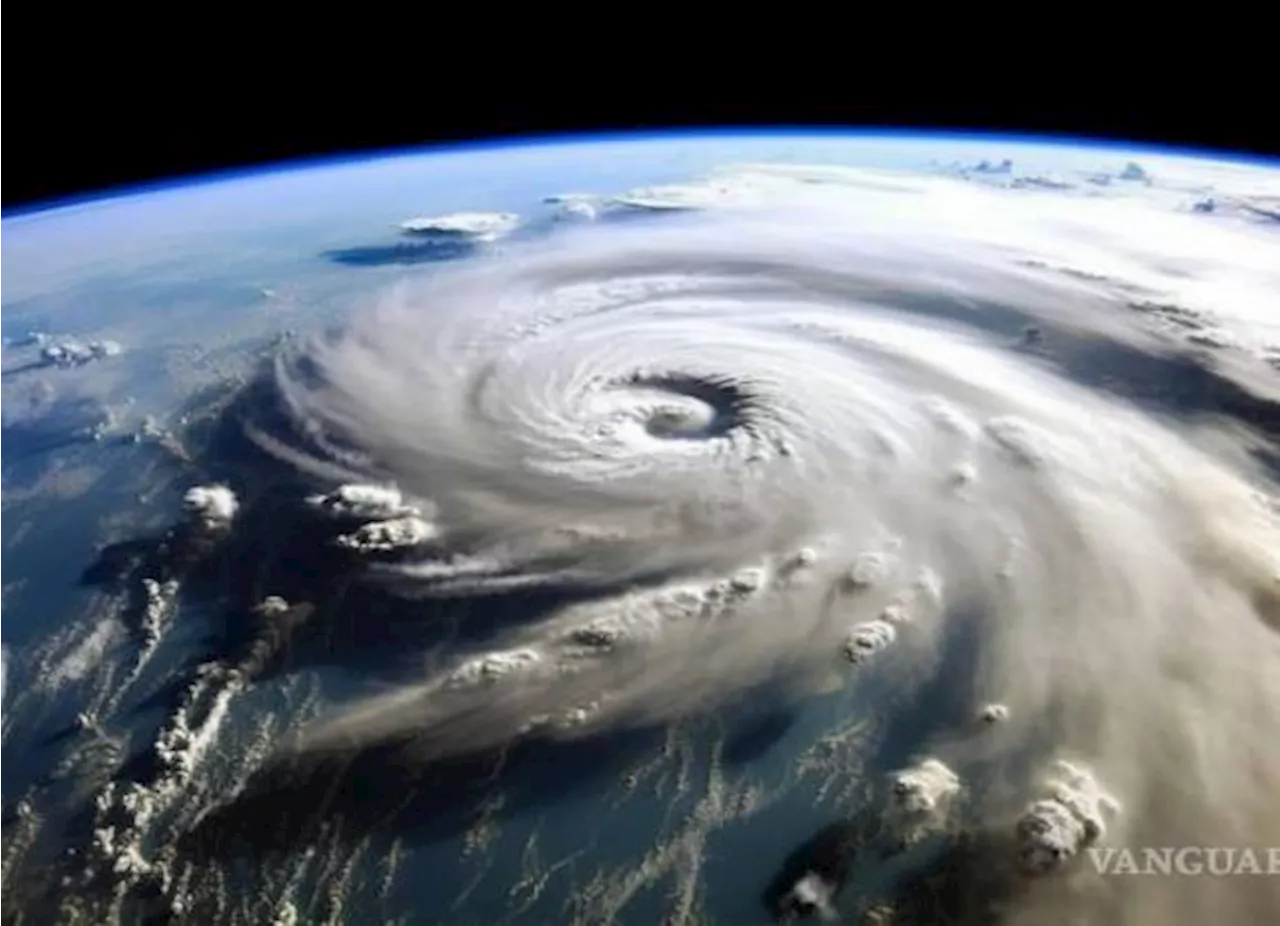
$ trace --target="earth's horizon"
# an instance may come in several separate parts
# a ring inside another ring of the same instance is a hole
[[[737,126],[730,125],[690,128],[539,133],[395,146],[344,153],[308,154],[279,161],[228,167],[188,174],[164,176],[22,202],[3,208],[3,219],[18,218],[123,199],[325,168],[356,167],[394,160],[551,147],[580,147],[591,144],[698,142],[721,139],[819,139],[858,143],[888,141],[904,144],[981,144],[1000,148],[1071,148],[1120,154],[1132,159],[1150,156],[1224,162],[1263,168],[1280,166],[1280,155],[1240,152],[1224,147],[1186,143],[1129,140],[1088,134],[1021,132],[1002,132],[992,129],[865,127],[796,124],[773,127]]]

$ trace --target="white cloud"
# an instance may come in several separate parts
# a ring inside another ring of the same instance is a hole
[[[1055,871],[1071,863],[1083,849],[1096,843],[1106,835],[1106,817],[1118,814],[1120,809],[1118,802],[1101,788],[1090,769],[1068,761],[1059,761],[1047,785],[1049,796],[1031,803],[1024,811],[1016,826],[1020,864],[1028,873],[1039,874]]]
[[[360,519],[375,519],[416,518],[423,514],[421,505],[408,502],[397,487],[388,485],[350,483],[342,485],[329,494],[312,495],[307,501],[311,506],[335,515]]]
[[[892,775],[888,804],[885,811],[885,820],[896,837],[908,843],[915,842],[946,825],[954,803],[961,790],[961,782],[958,776],[940,760],[930,757]]]
[[[794,883],[782,902],[786,908],[802,915],[816,915],[825,920],[833,920],[836,916],[833,899],[838,886],[814,872],[807,872]]]
[[[990,703],[983,706],[980,710],[978,715],[980,720],[984,723],[989,724],[995,724],[1002,723],[1008,720],[1010,716],[1010,710],[1006,705],[998,703]]]
[[[543,198],[545,203],[555,206],[555,218],[565,220],[592,221],[599,216],[602,206],[601,198],[592,194],[560,194]]]
[[[520,225],[520,216],[514,213],[498,212],[460,212],[431,217],[415,217],[401,223],[400,228],[406,234],[419,237],[460,238],[478,241],[491,241],[509,234]]]
[[[1258,845],[1280,839],[1280,811],[1262,804],[1248,774],[1279,776],[1280,652],[1274,647],[1280,520],[1237,428],[1156,416],[1066,375],[1051,356],[1017,349],[1026,325],[1040,327],[1047,347],[1072,337],[1123,361],[1181,356],[1188,332],[1229,330],[1238,346],[1216,349],[1217,372],[1264,397],[1280,397],[1274,373],[1255,361],[1271,336],[1280,277],[1280,239],[1253,221],[1184,209],[1192,185],[1242,189],[1236,174],[1193,174],[1153,160],[1150,183],[1094,185],[1066,171],[1067,190],[1023,189],[946,177],[824,167],[754,166],[723,172],[692,188],[648,190],[620,201],[697,207],[656,221],[568,228],[497,261],[411,279],[311,354],[325,387],[287,380],[298,413],[374,461],[351,480],[393,479],[409,498],[430,498],[440,547],[386,568],[405,594],[502,594],[534,586],[569,586],[591,598],[500,634],[488,652],[319,724],[308,738],[390,736],[427,726],[444,752],[496,745],[541,722],[565,737],[620,724],[659,722],[734,699],[783,670],[818,688],[852,629],[855,654],[893,642],[893,659],[845,681],[849,687],[938,685],[960,707],[958,726],[922,748],[970,778],[961,761],[979,752],[1012,769],[1030,766],[1047,740],[1088,757],[1135,809],[1177,789],[1181,800],[1160,810],[1159,825]],[[983,682],[1018,712],[996,735],[977,735],[970,687],[948,675],[956,639]],[[1072,846],[1102,818],[1063,791],[1026,818],[1055,845]],[[1011,813],[975,786],[976,814]],[[1168,754],[1195,755],[1194,768],[1171,766]],[[1176,313],[1134,310],[1139,302],[1177,306]],[[851,574],[865,555],[886,568]],[[981,476],[956,487],[957,466]]]
[[[339,545],[362,552],[385,551],[419,546],[438,537],[438,532],[433,524],[416,516],[404,516],[383,521],[373,521],[348,534],[340,535],[336,541]]]
[[[239,503],[233,491],[225,485],[193,486],[184,496],[184,507],[209,529],[223,529],[229,526],[234,519],[239,509]]]
[[[856,625],[850,629],[843,646],[845,657],[853,664],[860,665],[894,642],[897,632],[893,624],[883,620],[875,620]]]
[[[97,340],[85,342],[70,339],[48,344],[49,338],[44,335],[33,335],[35,343],[42,345],[40,355],[42,362],[49,366],[68,367],[82,366],[93,361],[121,354],[122,346],[114,340]]]
[[[518,649],[509,651],[491,653],[476,657],[463,663],[449,674],[446,680],[446,687],[457,688],[497,682],[509,676],[517,675],[534,669],[544,663],[542,655],[534,649]]]

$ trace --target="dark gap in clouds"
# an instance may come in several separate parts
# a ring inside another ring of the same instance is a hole
[[[457,260],[475,255],[482,246],[474,241],[433,241],[397,242],[379,245],[354,246],[326,251],[322,256],[333,263],[356,267],[370,267],[394,265],[406,266]]]
[[[567,799],[600,778],[620,775],[629,764],[660,749],[665,737],[663,730],[641,728],[567,741],[530,738],[496,748],[425,762],[411,758],[407,751],[415,745],[409,741],[391,742],[354,752],[281,757],[255,774],[243,793],[207,816],[178,843],[191,861],[232,857],[244,853],[289,852],[326,820],[342,819],[344,838],[357,842],[376,828],[420,844],[452,839],[467,828],[497,784],[506,796],[501,819],[508,821]]]
[[[799,711],[793,707],[771,707],[759,715],[746,719],[740,727],[730,733],[724,744],[722,758],[725,763],[731,766],[748,764],[766,755],[782,742],[792,730],[799,718]]]
[[[812,916],[818,911],[797,909],[791,899],[791,892],[798,881],[808,875],[816,875],[832,888],[834,895],[838,897],[858,857],[859,849],[867,842],[869,825],[874,819],[874,814],[862,813],[850,819],[834,822],[822,828],[811,837],[788,853],[777,873],[760,895],[761,903],[768,912],[779,920],[789,921],[798,916]]]
[[[110,412],[104,404],[95,399],[84,397],[66,397],[37,402],[29,409],[15,415],[3,425],[3,441],[6,461],[19,461],[74,444],[94,441],[101,429],[109,427],[112,421]],[[22,401],[21,396],[10,400],[16,404]]]

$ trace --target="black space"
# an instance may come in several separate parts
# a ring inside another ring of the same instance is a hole
[[[923,101],[886,100],[880,86],[850,79],[848,99],[862,102],[820,103],[806,93],[771,93],[789,101],[784,105],[733,103],[713,105],[638,104],[617,100],[613,85],[637,66],[624,60],[592,62],[611,70],[583,72],[561,86],[547,85],[531,93],[524,73],[491,73],[485,64],[474,81],[431,66],[392,70],[385,60],[306,58],[299,46],[227,47],[210,60],[210,52],[181,47],[159,52],[133,42],[93,44],[93,31],[84,31],[81,46],[61,60],[62,81],[12,81],[5,99],[7,139],[3,204],[7,210],[115,187],[300,158],[497,137],[678,127],[802,125],[931,128],[1084,136],[1279,156],[1280,138],[1270,122],[1242,109],[1188,106],[1187,90],[1154,81],[1137,93],[1118,86],[1101,92],[1076,88],[1053,97],[1023,83],[998,87],[961,80],[933,81]],[[682,82],[671,77],[667,97],[685,99]]]

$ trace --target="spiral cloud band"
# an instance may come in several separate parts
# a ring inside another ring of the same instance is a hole
[[[1280,845],[1280,518],[1235,424],[1157,417],[1120,396],[1076,381],[1053,359],[1053,337],[1158,356],[1181,348],[1151,315],[1126,310],[1132,303],[1234,299],[1248,308],[1274,285],[1275,232],[1225,226],[1200,233],[1197,264],[1180,265],[1185,215],[1154,222],[1145,205],[976,188],[940,177],[909,181],[867,172],[754,170],[729,178],[741,195],[695,213],[558,231],[549,239],[398,286],[338,334],[279,364],[279,389],[309,449],[274,447],[298,464],[349,483],[395,486],[426,525],[374,533],[370,566],[407,596],[495,594],[540,586],[582,589],[579,599],[405,689],[374,697],[312,731],[313,746],[417,733],[437,752],[491,747],[519,735],[579,736],[616,724],[659,722],[720,702],[778,676],[820,689],[836,674],[930,678],[961,624],[976,642],[971,676],[955,687],[975,718],[990,703],[1002,705],[999,728],[973,737],[959,730],[925,746],[961,776],[977,761],[1012,770],[1065,755],[1086,764],[1120,809],[1106,838],[1151,844]],[[1042,785],[1025,779],[982,811],[1013,820]],[[1220,361],[1251,383],[1267,385],[1262,343]],[[1030,324],[1048,334],[1043,353],[1017,341]],[[1128,884],[1125,903],[1156,903],[1155,895]]]

